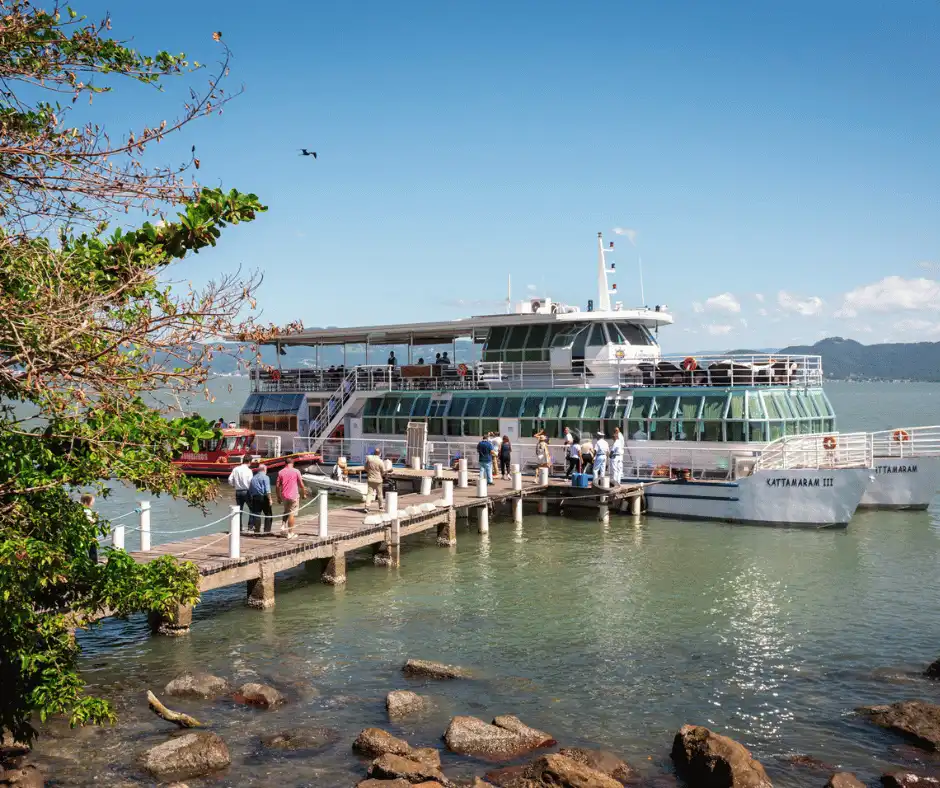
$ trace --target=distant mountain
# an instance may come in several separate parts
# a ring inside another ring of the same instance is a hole
[[[905,380],[931,382],[940,382],[940,342],[899,343],[864,345],[854,340],[831,336],[810,346],[793,346],[780,349],[781,354],[821,355],[825,378],[844,380],[857,379]]]

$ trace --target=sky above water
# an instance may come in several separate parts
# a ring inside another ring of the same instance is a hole
[[[211,32],[219,30],[234,55],[228,86],[245,91],[210,120],[201,121],[153,151],[151,161],[176,162],[196,144],[203,183],[256,192],[271,209],[256,222],[226,232],[219,246],[179,265],[177,278],[198,283],[239,267],[264,271],[260,300],[265,318],[280,323],[299,318],[308,326],[421,321],[504,311],[510,275],[513,301],[538,294],[583,307],[596,294],[596,234],[616,242],[617,284],[625,306],[640,305],[640,259],[646,304],[667,304],[677,321],[659,337],[666,348],[774,347],[840,334],[863,342],[940,340],[940,4],[918,0],[789,0],[785,2],[472,2],[269,2],[167,0],[154,4],[109,3],[75,2],[76,10],[95,15],[111,9],[114,34],[145,50],[181,51],[211,66],[219,57]],[[163,119],[209,76],[201,72],[189,82],[171,82],[162,95],[143,87],[96,99],[96,117],[118,131]],[[299,155],[301,146],[318,152],[317,160]]]

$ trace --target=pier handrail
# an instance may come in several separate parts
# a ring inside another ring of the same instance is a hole
[[[895,428],[870,433],[873,456],[877,458],[896,458],[940,456],[940,426],[928,426]]]

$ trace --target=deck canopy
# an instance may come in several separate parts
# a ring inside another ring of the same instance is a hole
[[[318,346],[356,344],[383,345],[432,345],[449,343],[462,338],[483,342],[490,328],[526,325],[613,320],[630,322],[652,328],[673,323],[673,317],[666,312],[652,309],[630,309],[604,312],[575,312],[552,314],[505,314],[474,317],[452,321],[313,329],[306,330],[272,340],[265,344],[285,346]]]

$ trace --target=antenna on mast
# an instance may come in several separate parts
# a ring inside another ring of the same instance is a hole
[[[507,314],[511,314],[512,309],[511,308],[511,274],[508,274],[507,294],[506,305],[506,310]]]
[[[643,274],[642,263],[642,258],[638,253],[638,260],[639,274],[641,297],[641,305],[646,306],[644,290]]]
[[[608,286],[607,273],[615,273],[615,266],[612,262],[609,269],[607,266],[605,255],[613,252],[614,242],[611,241],[607,249],[604,248],[602,233],[598,232],[598,305],[599,311],[611,311],[610,294],[616,295],[617,291],[615,283],[610,289]]]

